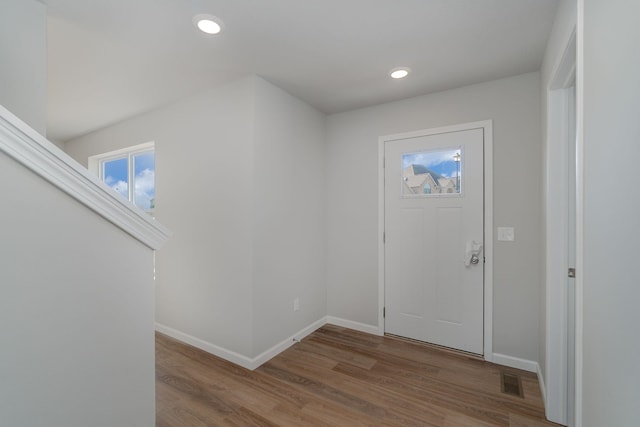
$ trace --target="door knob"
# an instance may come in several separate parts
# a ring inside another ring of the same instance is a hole
[[[479,256],[482,251],[483,247],[482,243],[481,243],[474,240],[467,242],[466,246],[465,255],[465,266],[468,267],[472,264],[474,265],[478,264],[480,260]]]

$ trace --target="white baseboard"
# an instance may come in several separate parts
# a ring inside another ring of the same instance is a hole
[[[156,322],[155,327],[156,331],[169,336],[175,339],[195,347],[245,368],[253,370],[253,359],[247,357],[243,355],[216,345],[169,327]]]
[[[301,340],[318,329],[326,324],[326,317],[323,317],[310,325],[265,351],[251,360],[253,366],[247,369],[255,369],[291,346],[296,342]]]
[[[362,323],[331,316],[326,316],[326,323],[355,330],[362,332],[380,336],[384,335],[384,331],[377,326],[370,325]]]
[[[537,362],[529,360],[506,355],[497,353],[493,353],[492,358],[493,363],[514,368],[536,373],[540,370]]]
[[[296,333],[270,348],[253,358],[251,358],[192,336],[180,331],[156,322],[155,327],[156,331],[164,334],[226,360],[250,370],[255,369],[291,346],[297,341],[301,340],[326,324],[331,324],[371,334],[380,336],[384,334],[379,328],[375,326],[331,316],[325,316],[302,329]]]
[[[155,322],[155,330],[182,342],[186,343],[216,356],[226,360],[250,370],[254,370],[275,356],[288,348],[296,342],[302,339],[327,323],[326,316],[316,321],[255,357],[251,358],[208,342],[185,333]]]
[[[546,412],[547,405],[546,392],[546,388],[544,380],[544,377],[542,373],[540,365],[536,362],[537,370],[538,371],[536,371],[538,379],[542,397],[545,410],[545,414]]]

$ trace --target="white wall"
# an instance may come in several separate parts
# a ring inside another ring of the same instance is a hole
[[[215,350],[214,346],[250,359],[326,315],[326,292],[324,283],[325,199],[324,172],[324,115],[258,77],[248,77],[234,83],[65,143],[67,153],[86,165],[88,156],[144,142],[156,141],[156,217],[174,232],[171,241],[157,253],[157,322],[196,339],[207,348]],[[293,313],[294,297],[300,297],[301,311]]]
[[[155,394],[153,316],[153,259],[151,250],[12,160],[0,153],[0,193],[3,199],[0,214],[0,402],[1,424],[9,426],[155,426]]]
[[[326,248],[325,133],[325,116],[306,104],[260,78],[255,78],[255,98],[253,216],[254,356],[326,316],[325,253]],[[300,311],[293,312],[293,298],[300,298]]]
[[[158,254],[157,321],[199,339],[252,358],[325,314],[374,326],[377,321],[377,140],[380,135],[487,119],[494,119],[495,225],[516,227],[516,242],[494,242],[494,352],[537,361],[540,267],[540,132],[539,73],[529,74],[332,116],[327,119],[326,147],[322,148],[324,116],[257,77],[249,78],[66,143],[66,150],[81,163],[94,154],[152,140],[157,144],[157,218],[175,232],[171,241]],[[300,297],[301,311],[291,311],[294,297]]]
[[[638,243],[640,239],[640,195],[637,184],[637,164],[640,157],[640,78],[640,55],[638,51],[640,3],[626,0],[584,0],[584,119],[584,198],[583,363],[583,425],[587,427],[608,425],[622,427],[639,425],[638,404],[640,400],[640,335],[637,328],[640,323],[640,281],[638,277]]]
[[[41,134],[46,136],[46,51],[47,45],[46,32],[47,28],[46,15],[46,6],[35,0],[2,0],[0,7],[0,104],[27,123]]]
[[[174,232],[171,241],[156,253],[156,322],[234,352],[246,355],[252,354],[252,202],[251,193],[254,184],[252,143],[253,127],[252,119],[253,107],[252,80],[244,79],[159,110],[137,117],[66,143],[65,148],[72,157],[86,165],[88,156],[154,140],[156,153],[156,218]]]
[[[518,76],[340,114],[329,116],[327,132],[328,250],[327,267],[328,315],[376,326],[378,313],[377,240],[377,153],[379,136],[493,118],[494,133],[494,226],[514,226],[516,242],[494,242],[494,352],[534,361],[538,359],[538,331],[540,272],[540,214],[541,174],[540,89],[539,72]]]

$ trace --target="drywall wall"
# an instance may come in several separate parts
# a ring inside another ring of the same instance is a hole
[[[637,261],[640,238],[640,199],[637,187],[637,161],[640,156],[640,122],[637,115],[640,110],[640,56],[636,47],[640,34],[637,18],[640,14],[640,3],[626,0],[584,0],[583,89],[583,99],[584,175],[583,352],[582,415],[583,427],[607,426],[638,426],[638,403],[640,399],[640,371],[638,367],[640,311],[638,307],[640,296]]]
[[[253,358],[326,315],[325,252],[324,115],[259,77],[252,76],[66,143],[67,152],[85,165],[89,156],[149,141],[155,141],[156,159],[156,217],[174,232],[172,240],[157,253],[157,322],[178,332],[222,350],[221,356],[237,354],[244,358],[237,363]],[[293,312],[293,298],[300,298],[300,311]]]
[[[541,181],[540,84],[538,72],[518,76],[340,114],[327,117],[327,215],[328,232],[327,265],[328,315],[377,326],[378,310],[378,235],[378,159],[378,136],[489,119],[493,120],[494,142],[494,226],[515,226],[515,242],[494,242],[494,317],[493,352],[534,361],[538,358],[538,331],[540,272],[540,208]]]
[[[47,38],[46,6],[37,0],[3,0],[0,13],[0,104],[24,121],[41,134],[46,137],[46,84]]]
[[[0,153],[0,192],[3,198],[0,216],[0,341],[0,412],[3,426],[58,426],[81,427],[90,425],[155,426],[154,323],[153,254],[151,250],[116,227],[12,160]]]
[[[253,287],[254,356],[326,316],[325,254],[326,204],[325,179],[325,116],[306,104],[259,77],[255,77],[254,151],[253,220]],[[300,310],[293,312],[294,298],[299,298]]]
[[[494,225],[516,227],[516,242],[494,242],[494,352],[530,360],[537,360],[540,264],[540,196],[540,168],[540,132],[539,76],[538,72],[328,117],[325,153],[317,151],[322,135],[322,116],[256,76],[66,143],[67,152],[83,163],[88,156],[154,139],[157,153],[157,218],[175,232],[173,238],[158,254],[158,322],[204,341],[252,358],[328,310],[329,315],[374,326],[377,321],[377,143],[380,135],[487,119],[494,119]],[[327,297],[317,282],[325,275]],[[299,296],[301,311],[293,312],[294,298]],[[200,209],[185,209],[199,199]],[[326,248],[319,236],[327,229]],[[298,196],[289,193],[304,189],[309,191]]]
[[[252,199],[250,195],[254,186],[252,143],[253,86],[250,78],[230,84],[65,143],[66,152],[86,166],[88,156],[151,141],[155,141],[156,159],[156,218],[174,232],[171,241],[156,253],[156,321],[160,324],[233,352],[245,355],[252,354]]]

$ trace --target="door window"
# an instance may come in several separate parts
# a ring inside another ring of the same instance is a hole
[[[461,194],[462,182],[462,148],[447,148],[434,150],[406,153],[402,154],[402,197],[429,196],[456,195]]]

